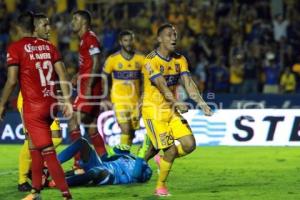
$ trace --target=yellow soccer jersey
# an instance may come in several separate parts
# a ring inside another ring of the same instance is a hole
[[[169,103],[165,100],[164,96],[160,93],[159,89],[153,85],[152,81],[159,76],[163,76],[165,79],[169,88],[175,96],[175,92],[176,88],[179,83],[180,76],[185,74],[189,75],[188,64],[186,58],[182,55],[175,53],[172,54],[168,60],[163,58],[155,51],[152,51],[146,58],[144,62],[143,70],[144,80],[144,90],[143,105],[143,109],[149,107],[161,110],[162,109],[170,109]]]
[[[143,65],[144,57],[143,55],[135,53],[132,58],[128,60],[122,56],[119,51],[109,56],[105,62],[104,69],[103,67],[103,72],[107,74],[112,74],[112,78],[111,101],[114,103],[118,102],[125,103],[129,102],[132,103],[137,103],[140,95],[140,89],[141,69]]]

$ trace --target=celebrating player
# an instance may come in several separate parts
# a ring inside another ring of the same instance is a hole
[[[23,123],[23,130],[26,138],[20,152],[19,157],[19,173],[18,190],[21,191],[29,191],[31,190],[31,186],[28,182],[27,180],[31,165],[31,160],[28,143],[27,135],[27,131]],[[42,14],[35,14],[34,17],[34,36],[45,40],[49,40],[50,25],[49,20],[46,15]],[[60,129],[59,120],[56,118],[53,122],[50,127],[52,134],[52,140],[54,147],[57,147],[62,141]],[[21,92],[19,92],[17,103],[17,108],[20,113],[22,121],[23,122],[23,98]]]
[[[119,155],[117,154],[111,157],[107,161],[103,161],[91,147],[88,142],[84,138],[80,138],[73,143],[65,149],[58,155],[58,158],[62,164],[67,161],[73,157],[76,153],[80,152],[81,158],[80,162],[80,166],[84,169],[85,173],[79,175],[73,174],[67,177],[67,182],[69,186],[73,186],[84,185],[91,183],[97,185],[105,185],[128,184],[140,182],[144,182],[148,181],[151,177],[152,171],[148,164],[145,162],[142,163],[142,171],[141,175],[137,179],[132,176],[135,163],[135,157],[130,154],[124,155],[126,154]],[[49,182],[52,183],[52,187],[54,182]]]
[[[69,97],[69,89],[65,83],[66,79],[66,72],[60,56],[56,48],[45,40],[32,37],[34,29],[34,19],[32,13],[26,12],[18,17],[16,24],[17,33],[23,36],[20,40],[9,45],[7,52],[8,76],[3,91],[0,104],[0,120],[4,120],[5,106],[17,83],[19,77],[20,88],[24,99],[23,112],[24,122],[29,135],[29,144],[32,161],[32,190],[30,194],[24,198],[25,200],[36,199],[40,199],[40,192],[42,185],[42,175],[43,161],[45,161],[49,170],[50,174],[57,184],[62,193],[63,199],[72,199],[68,186],[65,179],[64,173],[57,159],[55,150],[51,138],[50,126],[53,121],[52,113],[56,112],[55,106],[58,101],[54,98],[53,91],[55,85],[55,81],[60,80],[60,85],[64,102],[64,115],[68,116],[72,115],[72,109]]]
[[[104,143],[100,135],[97,130],[96,119],[99,113],[100,104],[101,86],[101,80],[99,76],[97,78],[97,74],[100,74],[100,45],[95,33],[90,30],[91,22],[91,17],[88,11],[83,10],[79,10],[74,12],[72,22],[72,28],[75,33],[80,37],[79,60],[79,71],[77,80],[78,90],[78,94],[73,105],[74,111],[75,111],[69,123],[70,136],[72,141],[78,140],[81,136],[79,126],[80,122],[90,126],[88,131],[91,141],[95,148],[98,154],[101,155],[106,152]],[[76,155],[75,159],[77,160],[80,158]]]
[[[160,170],[155,192],[159,196],[167,196],[169,193],[166,184],[166,180],[172,165],[175,158],[189,154],[195,149],[195,139],[187,122],[180,114],[188,111],[188,107],[184,104],[177,101],[174,94],[180,78],[189,95],[201,108],[205,115],[212,115],[211,110],[201,97],[190,75],[188,68],[188,64],[185,57],[175,52],[177,36],[175,28],[170,24],[165,24],[158,28],[157,37],[159,47],[148,55],[145,60],[145,66],[143,67],[144,81],[144,92],[142,114],[148,135],[154,148],[149,148],[149,152],[146,156],[146,161],[153,156],[160,150],[163,150],[163,156],[160,160]],[[179,144],[175,145],[174,140],[178,140]]]
[[[108,75],[112,74],[112,80],[113,78],[111,93],[111,100],[114,105],[114,109],[117,121],[121,129],[121,139],[119,149],[124,150],[128,150],[132,144],[133,139],[135,130],[139,128],[139,107],[138,105],[140,97],[141,71],[142,63],[143,65],[144,56],[135,52],[133,48],[133,44],[134,36],[133,32],[128,30],[120,31],[119,38],[119,43],[121,47],[120,51],[117,52],[108,57],[105,63],[103,70],[104,74]]]

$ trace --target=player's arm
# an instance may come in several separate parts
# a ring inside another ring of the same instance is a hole
[[[92,68],[90,76],[88,78],[87,86],[87,90],[85,95],[88,96],[92,95],[91,94],[91,91],[93,86],[95,83],[95,77],[94,75],[100,72],[100,53],[95,54],[91,55],[93,63],[92,66]]]
[[[69,83],[67,77],[67,73],[64,65],[63,62],[59,61],[58,61],[54,63],[54,68],[59,78],[61,90],[62,92],[62,97],[65,104],[65,107],[63,112],[65,116],[71,116],[72,112],[72,106],[70,98],[71,94],[70,96]]]
[[[186,90],[190,98],[196,102],[199,107],[200,105],[200,107],[204,113],[204,114],[209,116],[212,115],[212,112],[210,108],[203,99],[200,94],[196,85],[189,74],[190,73],[183,73],[185,74],[181,75],[181,79]]]
[[[111,58],[112,57],[108,57],[105,61],[102,72],[102,83],[101,81],[103,91],[107,91],[107,96],[103,97],[106,99],[108,99],[110,91],[109,89],[108,91],[109,83],[109,79],[113,69],[113,62]]]
[[[2,93],[2,95],[0,103],[0,120],[2,121],[4,116],[5,108],[6,103],[8,102],[9,98],[11,95],[17,84],[18,80],[18,75],[19,67],[16,65],[10,65],[8,68],[7,79],[4,87]]]
[[[178,103],[176,98],[174,96],[171,90],[168,88],[167,83],[165,79],[162,75],[159,74],[159,75],[154,78],[151,79],[152,83],[157,87],[160,92],[169,103],[171,103],[174,108],[181,113],[184,113],[188,111],[188,107],[186,105]]]

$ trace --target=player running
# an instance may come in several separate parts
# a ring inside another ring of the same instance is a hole
[[[152,143],[146,156],[146,160],[148,160],[160,151],[158,150],[163,150],[163,156],[160,161],[160,170],[155,192],[159,196],[168,196],[169,194],[166,184],[167,178],[175,158],[189,154],[195,149],[195,139],[187,122],[180,114],[188,111],[188,107],[183,103],[179,102],[175,97],[175,89],[181,79],[185,88],[191,99],[193,99],[206,115],[212,115],[211,110],[201,97],[190,75],[186,58],[182,55],[175,53],[177,34],[175,28],[170,24],[164,24],[158,28],[157,37],[159,47],[148,55],[145,60],[145,66],[143,67],[144,81],[144,93],[142,109],[142,114],[148,135]],[[174,140],[178,140],[179,144],[175,145]]]
[[[20,113],[23,125],[23,131],[25,135],[25,139],[19,155],[19,171],[18,190],[21,191],[29,191],[31,190],[31,186],[28,182],[28,177],[30,170],[31,164],[31,160],[28,143],[28,134],[23,121],[23,98],[21,93],[20,91],[18,97],[17,102],[17,106],[18,110]],[[34,17],[34,36],[45,40],[49,40],[50,34],[50,25],[49,20],[46,15],[42,14],[35,14]],[[55,148],[62,142],[61,134],[61,130],[59,121],[56,117],[50,127],[52,135],[52,141]]]
[[[0,104],[0,120],[3,120],[5,109],[5,105],[8,101],[19,79],[20,87],[24,99],[23,114],[25,126],[28,131],[30,141],[29,144],[32,161],[32,190],[30,194],[24,198],[25,200],[36,199],[41,199],[40,192],[42,185],[42,178],[43,160],[47,164],[50,174],[55,181],[62,194],[65,199],[72,199],[64,174],[60,164],[57,159],[55,150],[51,138],[50,126],[53,121],[52,113],[56,112],[55,104],[57,103],[57,99],[55,99],[53,93],[55,85],[55,81],[59,80],[64,102],[64,115],[68,116],[72,115],[72,109],[69,97],[69,89],[65,83],[66,79],[66,72],[59,53],[55,47],[46,40],[36,38],[32,36],[34,29],[34,17],[32,13],[26,12],[18,17],[16,24],[17,33],[23,38],[10,44],[7,51],[7,58],[8,72],[7,79],[3,91]]]
[[[77,79],[77,89],[78,95],[75,100],[73,105],[74,113],[69,123],[68,128],[69,126],[71,140],[74,141],[81,137],[79,126],[80,123],[84,123],[85,125],[89,125],[88,133],[91,141],[95,149],[99,155],[101,155],[106,152],[104,143],[97,129],[96,122],[100,107],[101,84],[101,80],[99,76],[100,72],[100,45],[95,33],[91,31],[91,17],[89,12],[84,10],[79,10],[73,13],[72,23],[71,21],[73,31],[80,37],[79,58],[79,71]],[[75,158],[75,161],[79,159],[78,154]]]
[[[136,159],[133,155],[129,154],[117,154],[109,158],[109,160],[102,160],[93,149],[92,149],[87,140],[80,138],[73,143],[61,152],[58,156],[59,161],[63,163],[67,161],[73,157],[76,153],[80,152],[81,158],[79,163],[86,173],[78,175],[74,174],[67,176],[67,182],[69,186],[75,186],[91,184],[96,185],[105,185],[128,184],[140,182],[144,182],[148,181],[151,177],[152,171],[148,164],[144,161],[142,164],[142,171],[141,175],[137,179],[133,177],[133,171],[135,164]],[[49,182],[54,186],[53,182]]]
[[[122,150],[129,150],[133,140],[135,131],[139,128],[139,121],[140,117],[139,110],[140,93],[141,77],[141,68],[143,64],[144,56],[134,51],[133,43],[134,41],[134,34],[129,30],[125,30],[120,32],[119,37],[119,43],[121,50],[111,55],[106,59],[103,70],[104,75],[108,76],[108,75],[112,74],[112,79],[111,100],[114,105],[114,109],[116,118],[121,130],[121,136],[120,145],[116,147]],[[117,153],[118,149],[114,148]]]

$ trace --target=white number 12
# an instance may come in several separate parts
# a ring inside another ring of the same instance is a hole
[[[36,69],[38,69],[40,78],[41,86],[44,87],[47,85],[54,85],[54,82],[52,81],[51,80],[53,69],[53,67],[51,61],[47,60],[44,61],[40,62],[41,61],[37,62],[36,63]],[[43,69],[48,69],[48,72],[46,76],[44,74]]]

